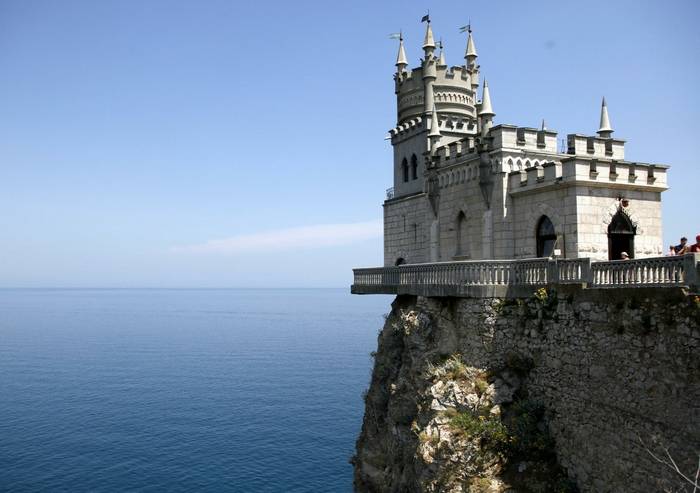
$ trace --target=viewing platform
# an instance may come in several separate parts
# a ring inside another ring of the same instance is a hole
[[[536,289],[561,285],[577,285],[585,289],[642,288],[685,288],[694,293],[700,292],[700,254],[692,253],[680,256],[658,257],[631,260],[603,261],[592,262],[589,258],[573,259],[538,258],[518,260],[494,260],[462,261],[400,265],[395,267],[365,268],[354,269],[354,282],[351,288],[352,294],[404,294],[424,296],[483,297],[528,296]]]

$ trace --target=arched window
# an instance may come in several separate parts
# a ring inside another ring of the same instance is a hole
[[[409,180],[409,172],[408,163],[406,159],[407,158],[404,158],[401,165],[402,171],[403,182],[408,182]]]
[[[398,257],[395,262],[395,266],[397,266],[402,265],[406,263],[405,259],[402,257]]]
[[[626,213],[620,208],[612,219],[608,227],[609,260],[618,260],[622,259],[622,252],[628,253],[629,258],[634,258],[634,237],[636,233],[636,228],[631,221]]]
[[[414,153],[411,157],[411,165],[412,179],[415,180],[418,178],[418,163],[417,158],[415,154]]]
[[[468,235],[467,220],[466,216],[462,210],[457,216],[456,223],[456,245],[455,256],[459,257],[468,256]]]
[[[555,231],[554,226],[550,219],[546,216],[542,216],[538,222],[536,235],[537,241],[537,257],[550,257],[553,253],[557,237]]]

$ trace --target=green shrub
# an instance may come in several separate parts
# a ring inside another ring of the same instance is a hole
[[[507,429],[497,416],[474,415],[470,410],[457,414],[451,418],[450,423],[451,428],[455,431],[460,432],[469,437],[480,439],[483,445],[488,445],[500,450],[505,448],[510,439]]]

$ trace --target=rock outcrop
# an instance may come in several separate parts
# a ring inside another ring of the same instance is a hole
[[[421,298],[401,296],[396,299],[379,338],[371,384],[365,399],[365,416],[354,462],[356,491],[364,492],[464,492],[683,491],[678,475],[650,455],[666,446],[685,472],[694,472],[699,442],[700,364],[698,355],[700,309],[697,300],[680,293],[623,290],[626,295],[577,291],[559,294],[542,289],[529,299]]]

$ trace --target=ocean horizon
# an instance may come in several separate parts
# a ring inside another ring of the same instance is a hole
[[[261,492],[352,491],[352,457],[364,410],[362,394],[369,384],[372,363],[369,353],[376,349],[376,337],[392,298],[388,296],[352,296],[347,288],[0,288],[0,491],[250,491]]]

